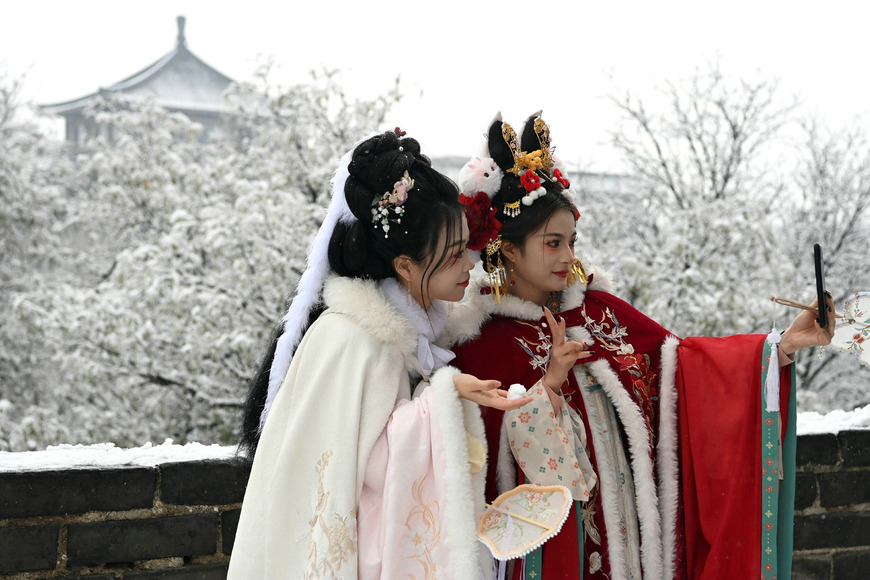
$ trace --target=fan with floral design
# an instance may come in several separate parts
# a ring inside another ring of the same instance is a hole
[[[870,292],[856,292],[845,300],[842,320],[838,321],[835,328],[835,333],[832,339],[831,345],[855,353],[863,364],[870,365],[870,350],[865,349],[865,341],[870,347],[870,306]]]
[[[489,506],[481,517],[478,529],[478,539],[488,546],[496,559],[503,561],[521,557],[533,551],[559,532],[569,514],[572,498],[568,489],[562,486],[541,486],[530,484],[524,484],[502,494]]]
[[[870,303],[870,291],[855,292],[844,300],[843,314],[833,313],[836,320],[835,332],[830,346],[849,351],[856,354],[860,361],[865,364],[870,365],[870,350],[865,349],[865,341],[870,347]],[[790,300],[771,296],[771,300],[779,304],[811,311],[818,312],[818,308],[809,306]]]

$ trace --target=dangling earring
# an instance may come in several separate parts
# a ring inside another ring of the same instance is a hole
[[[500,305],[500,299],[502,294],[507,294],[507,274],[501,259],[500,251],[501,241],[500,235],[493,241],[486,245],[485,250],[487,258],[486,263],[490,286],[496,300]],[[493,256],[495,256],[496,262],[494,266],[492,262]]]
[[[579,258],[575,258],[569,271],[567,283],[570,286],[578,281],[585,285],[588,281],[587,275]]]

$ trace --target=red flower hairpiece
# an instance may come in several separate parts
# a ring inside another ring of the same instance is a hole
[[[528,170],[522,175],[520,180],[526,191],[530,192],[535,190],[540,186],[541,182],[540,178],[535,171]]]
[[[479,251],[496,238],[503,224],[494,217],[496,212],[488,195],[484,192],[478,192],[473,198],[460,193],[459,201],[465,206],[470,235],[468,246],[470,250]]]
[[[562,174],[559,168],[554,170],[553,175],[563,188],[567,189],[570,187],[570,183]]]
[[[574,215],[575,223],[581,216],[581,215],[578,209],[575,204],[572,203],[572,206]]]

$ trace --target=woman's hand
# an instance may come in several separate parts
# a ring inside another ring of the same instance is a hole
[[[544,386],[555,395],[559,396],[563,385],[567,379],[572,367],[580,360],[591,357],[593,353],[589,351],[584,343],[565,340],[566,332],[566,322],[561,316],[557,322],[551,311],[545,307],[545,316],[551,329],[552,343],[548,368],[543,380]]]
[[[494,380],[481,380],[470,374],[456,374],[454,378],[454,384],[460,397],[481,405],[506,411],[518,408],[532,401],[532,397],[523,397],[511,400],[507,399],[507,392],[499,389],[501,382]]]
[[[828,323],[826,328],[820,328],[817,319],[817,314],[811,311],[805,310],[798,314],[788,328],[783,332],[779,346],[786,355],[792,356],[794,352],[802,348],[830,344],[835,331],[834,306],[832,298],[829,293],[826,297],[826,307],[828,311]],[[818,307],[818,300],[814,300],[811,306]]]

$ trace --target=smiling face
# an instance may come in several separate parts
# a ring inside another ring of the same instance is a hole
[[[442,229],[435,251],[422,263],[418,263],[403,255],[396,258],[395,264],[398,277],[418,303],[425,309],[429,307],[434,299],[455,302],[463,299],[473,265],[466,248],[469,236],[469,231],[464,214],[459,220],[458,227]]]
[[[559,209],[539,229],[531,233],[520,246],[507,241],[502,243],[502,252],[508,262],[507,266],[511,283],[509,290],[511,294],[543,306],[547,303],[550,293],[566,289],[569,271],[575,258],[574,249],[576,238],[575,221],[573,213],[565,209]]]

